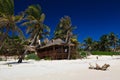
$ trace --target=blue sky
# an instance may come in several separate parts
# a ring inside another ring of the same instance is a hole
[[[98,40],[101,35],[106,34],[110,32],[113,32],[120,35],[120,1],[118,0],[15,0],[15,12],[16,14],[20,12],[25,10],[29,5],[34,4],[40,4],[44,13],[46,14],[46,18],[45,23],[46,25],[50,26],[51,30],[50,38],[51,37],[53,36],[53,32],[61,17],[65,16],[66,15],[70,16],[72,21],[72,25],[76,26],[78,28],[73,32],[78,35],[78,39],[81,43],[85,38],[90,37],[91,37],[95,40]]]

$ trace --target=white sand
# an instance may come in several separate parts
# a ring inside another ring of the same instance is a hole
[[[20,64],[12,64],[9,66],[5,64],[7,63],[15,62],[14,60],[10,61],[0,61],[0,80],[120,80],[120,56],[112,56],[114,57],[108,56],[100,56],[98,60],[97,61],[96,56],[88,56],[89,59],[85,59],[79,60],[81,59],[75,60],[62,60],[44,61],[45,60],[37,61],[30,60],[28,61],[24,61],[24,63]],[[95,63],[102,65],[106,63],[110,64],[110,66],[107,71],[93,70],[88,69],[89,65],[90,62],[93,65],[95,65]]]

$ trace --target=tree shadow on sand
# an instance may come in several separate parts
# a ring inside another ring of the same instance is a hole
[[[16,65],[21,63],[15,62],[5,62],[7,63],[0,64],[1,65]],[[20,64],[31,63],[29,62],[23,62]]]

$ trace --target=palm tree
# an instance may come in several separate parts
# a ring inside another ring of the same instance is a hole
[[[10,36],[9,35],[5,41],[5,43],[2,49],[1,48],[2,52],[2,53],[6,53],[3,55],[7,54],[8,55],[20,55],[24,50],[23,41],[17,36],[11,36],[13,37]]]
[[[72,25],[71,18],[69,16],[65,16],[61,18],[59,24],[58,22],[58,26],[57,26],[55,31],[54,34],[54,38],[60,38],[66,42],[66,44],[69,40],[70,35],[69,37],[69,35],[73,34],[73,30],[76,28],[73,26]]]
[[[93,49],[92,48],[93,41],[91,37],[89,37],[85,39],[83,44],[85,47],[86,52],[87,50],[86,57],[87,59],[87,55],[88,55],[92,54],[89,52]]]
[[[28,32],[30,34],[30,38],[32,42],[31,43],[29,46],[36,46],[38,40],[43,38],[44,37],[48,34],[49,34],[50,30],[48,26],[44,24],[45,16],[44,12],[43,14],[41,8],[39,5],[32,5],[28,7],[25,11],[25,15],[26,15],[24,19],[26,21],[21,25],[27,26],[27,34]],[[22,61],[22,60],[27,53],[28,50],[25,50],[24,54],[22,55],[18,62],[19,63],[23,62]]]
[[[100,50],[103,51],[108,51],[110,47],[109,41],[109,37],[106,33],[104,36],[103,34],[100,38]]]
[[[110,45],[113,46],[114,50],[115,51],[116,51],[116,47],[118,39],[117,35],[115,35],[112,31],[109,35]]]
[[[67,45],[68,43],[69,47],[68,54],[68,59],[70,59],[70,54],[71,56],[70,51],[70,46],[71,41],[70,41],[73,35],[73,31],[75,28],[76,27],[72,26],[71,18],[69,16],[65,16],[61,18],[59,23],[58,24],[58,25],[54,33],[54,38],[59,38],[66,42]]]
[[[118,44],[118,47],[120,47],[120,39],[118,39],[118,43],[117,41]]]
[[[74,37],[72,37],[70,41],[72,42],[70,43],[76,44],[74,45],[78,47],[80,45],[79,41],[78,41],[76,36]]]
[[[84,40],[85,50],[91,51],[90,50],[92,49],[92,45],[93,41],[91,37],[89,37]]]
[[[100,42],[98,41],[93,41],[92,46],[92,50],[95,51],[99,50]]]
[[[7,33],[11,31],[14,32],[16,31],[20,33],[19,36],[21,36],[22,35],[23,37],[22,31],[17,27],[16,23],[20,22],[22,20],[23,16],[23,14],[19,15],[16,15],[15,17],[14,10],[14,0],[0,0],[0,29],[4,30],[3,33],[3,34],[0,38],[1,38],[0,41],[0,46],[1,44],[0,49],[3,47],[5,39],[8,37],[6,36],[10,34]]]

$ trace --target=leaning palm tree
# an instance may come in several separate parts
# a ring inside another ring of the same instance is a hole
[[[26,15],[24,19],[25,21],[22,25],[26,26],[27,28],[27,33],[31,34],[30,35],[30,38],[31,42],[29,46],[36,46],[37,45],[37,41],[40,39],[41,39],[47,35],[49,34],[50,30],[48,26],[44,24],[45,16],[44,12],[43,14],[41,8],[39,5],[32,5],[28,7],[25,11],[25,15]],[[20,63],[23,61],[21,60],[25,58],[23,57],[27,54],[28,50],[26,49],[22,56],[20,58],[18,62]]]
[[[59,23],[54,33],[54,38],[59,38],[66,42],[66,44],[69,44],[68,57],[69,60],[70,58],[70,54],[71,56],[70,51],[70,44],[71,42],[70,41],[73,35],[73,31],[75,28],[76,27],[72,26],[71,18],[69,16],[65,16],[61,18]]]
[[[5,39],[8,37],[6,36],[10,34],[7,33],[11,31],[13,32],[17,32],[16,31],[20,33],[19,37],[20,36],[22,35],[23,37],[22,30],[21,32],[20,28],[18,28],[16,24],[22,20],[23,16],[24,15],[15,15],[14,12],[14,0],[0,0],[0,29],[4,31],[3,32],[2,36],[0,36],[0,46],[1,44],[0,49],[3,47]]]

